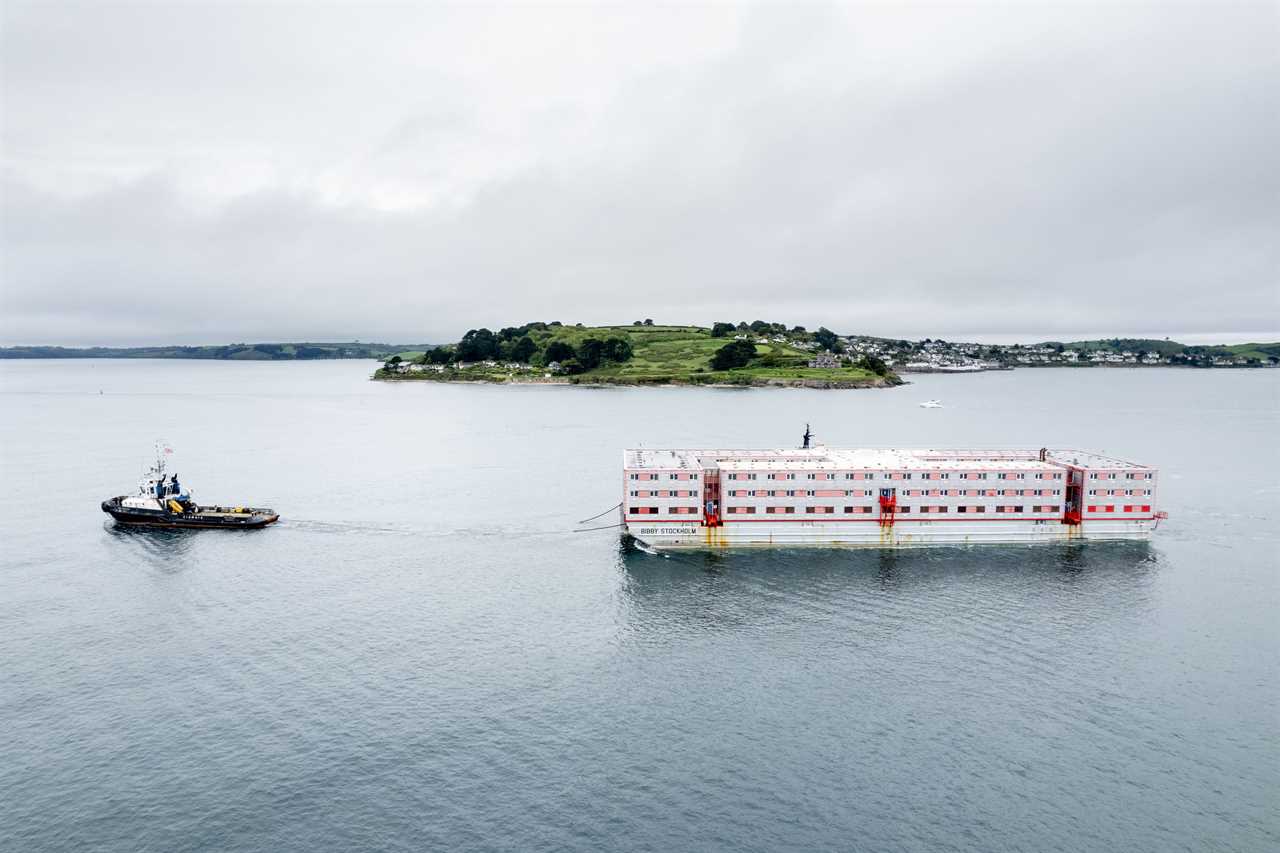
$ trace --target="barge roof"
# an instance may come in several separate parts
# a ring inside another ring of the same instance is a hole
[[[1048,449],[1045,462],[1040,460],[1040,449],[920,448],[835,448],[820,446],[815,448],[723,449],[629,449],[624,452],[624,467],[628,469],[683,470],[693,471],[713,467],[729,470],[908,470],[1025,471],[1060,470],[1068,464],[1090,469],[1148,469],[1143,465],[1089,451],[1069,449]]]

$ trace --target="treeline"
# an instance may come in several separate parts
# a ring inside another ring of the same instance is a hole
[[[811,339],[823,349],[832,352],[839,352],[839,336],[825,327],[820,327],[815,333],[809,333],[804,326],[797,325],[789,328],[784,324],[758,320],[750,323],[742,322],[735,324],[727,322],[715,322],[711,329],[711,337],[727,337],[741,334],[765,336],[780,335],[786,336],[790,339]]]
[[[609,363],[620,364],[633,358],[634,352],[630,340],[620,336],[597,337],[587,336],[574,344],[553,334],[557,329],[564,328],[560,322],[535,322],[516,327],[505,327],[496,333],[486,328],[469,330],[456,345],[436,347],[423,354],[420,363],[435,365],[449,365],[489,361],[517,363],[540,367],[556,366],[562,372],[570,375],[594,369]],[[399,364],[399,356],[392,358],[387,364]]]
[[[247,344],[243,343],[215,346],[175,346],[115,348],[107,347],[71,348],[44,346],[21,346],[0,348],[0,358],[17,359],[49,359],[92,358],[228,360],[299,360],[380,358],[411,345],[364,344],[354,342],[331,344],[292,343],[278,344]]]
[[[734,339],[722,346],[712,355],[711,364],[712,370],[723,371],[746,367],[797,367],[804,363],[805,358],[801,357],[798,364],[795,356],[782,356],[772,350],[761,356],[757,356],[756,343],[748,339]],[[866,353],[850,363],[854,366],[880,376],[888,375],[889,369],[886,363],[875,354]],[[838,337],[824,328],[813,334],[813,339],[832,352],[837,352]]]

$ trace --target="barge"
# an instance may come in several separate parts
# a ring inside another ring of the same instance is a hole
[[[633,449],[623,451],[624,494],[621,509],[624,534],[655,548],[707,548],[761,546],[809,546],[877,547],[1038,543],[1074,540],[1147,540],[1166,514],[1157,510],[1157,469],[1090,451],[1063,449],[845,449],[813,447],[796,449]]]

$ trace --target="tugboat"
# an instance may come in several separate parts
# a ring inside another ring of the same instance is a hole
[[[163,453],[172,452],[166,447],[162,452],[158,446],[156,463],[141,480],[136,495],[112,497],[102,502],[101,509],[122,524],[184,528],[218,528],[251,529],[264,527],[279,520],[278,514],[270,508],[207,506],[197,504],[179,482],[176,474],[167,475]]]

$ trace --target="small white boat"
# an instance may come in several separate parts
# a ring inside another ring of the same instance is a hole
[[[934,409],[939,409],[944,407],[938,400],[930,400],[919,403],[919,406],[923,408]]]

